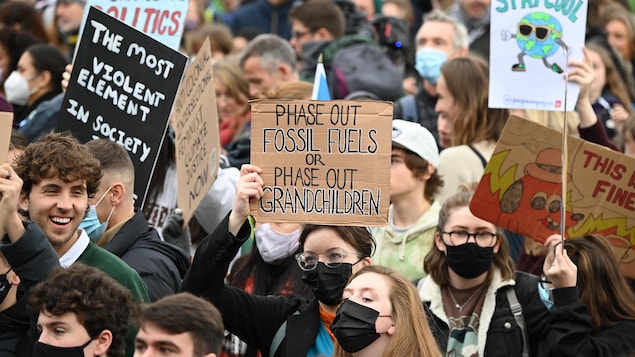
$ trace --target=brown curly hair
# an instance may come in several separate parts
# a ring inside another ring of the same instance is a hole
[[[14,169],[23,181],[22,191],[28,196],[34,184],[38,184],[44,179],[58,177],[67,183],[77,180],[86,180],[88,197],[93,198],[98,189],[102,175],[99,161],[95,159],[89,150],[68,133],[50,133],[41,137],[35,142],[29,145],[14,163]]]
[[[130,292],[100,270],[80,263],[76,263],[67,269],[57,268],[48,279],[40,283],[32,289],[29,299],[29,305],[32,310],[38,312],[44,311],[55,316],[59,316],[69,312],[74,313],[91,338],[96,338],[104,330],[109,330],[112,334],[112,341],[108,351],[108,357],[124,357],[125,339],[133,309],[132,296]]]

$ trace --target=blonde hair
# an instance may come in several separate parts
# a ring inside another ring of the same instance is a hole
[[[249,84],[240,67],[231,59],[224,59],[213,64],[213,73],[215,78],[227,86],[228,94],[235,99],[238,104],[245,105],[245,113],[250,109],[247,101],[249,97]]]
[[[390,268],[376,265],[371,265],[364,267],[352,276],[348,283],[361,275],[367,273],[375,273],[386,277],[391,283],[389,296],[392,307],[392,317],[395,323],[396,330],[381,356],[387,357],[396,356],[412,356],[423,357],[442,356],[430,329],[422,303],[413,284],[400,274]],[[344,351],[336,342],[334,357],[347,357],[353,355]]]
[[[265,93],[263,96],[264,99],[292,99],[305,100],[311,98],[312,94],[313,85],[309,83],[305,82],[297,81],[292,82],[286,82],[282,83],[275,88]]]

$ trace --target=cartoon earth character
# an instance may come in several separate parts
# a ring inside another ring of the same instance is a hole
[[[510,36],[516,38],[517,44],[521,51],[518,55],[519,63],[512,65],[512,71],[519,72],[525,72],[526,70],[524,59],[525,55],[538,59],[542,59],[545,66],[557,73],[563,73],[563,69],[556,63],[550,64],[546,59],[555,54],[560,47],[564,48],[568,48],[566,44],[562,41],[563,31],[562,26],[556,17],[543,12],[533,12],[526,15],[519,21],[518,25],[517,34]]]
[[[514,182],[503,194],[500,201],[501,214],[499,218],[498,225],[514,231],[524,233],[540,243],[544,242],[549,235],[559,233],[561,222],[560,212],[561,204],[561,174],[562,166],[560,160],[561,150],[550,148],[541,151],[537,156],[535,161],[526,165],[524,170],[525,176]],[[584,214],[566,211],[566,226],[570,227],[575,225],[584,218]]]

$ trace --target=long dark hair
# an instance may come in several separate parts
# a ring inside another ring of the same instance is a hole
[[[251,253],[241,257],[236,261],[228,278],[230,285],[239,288],[244,289],[247,282],[248,278],[253,277],[253,293],[257,295],[288,295],[289,292],[309,298],[313,298],[313,294],[308,286],[301,281],[302,271],[297,265],[295,255],[300,249],[296,252],[274,264],[265,262],[260,253],[254,239]]]
[[[571,260],[578,267],[577,282],[581,302],[586,305],[593,323],[593,331],[599,331],[627,320],[635,320],[635,307],[633,303],[635,296],[630,288],[621,272],[611,246],[605,237],[598,235],[586,235],[579,238],[572,238],[565,241],[564,247]]]

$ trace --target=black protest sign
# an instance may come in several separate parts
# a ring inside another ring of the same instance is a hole
[[[60,113],[58,131],[70,130],[82,143],[97,138],[106,138],[118,143],[127,149],[135,166],[135,206],[139,208],[143,206],[148,187],[168,123],[170,113],[187,61],[187,57],[91,6],[82,34],[69,84]]]

